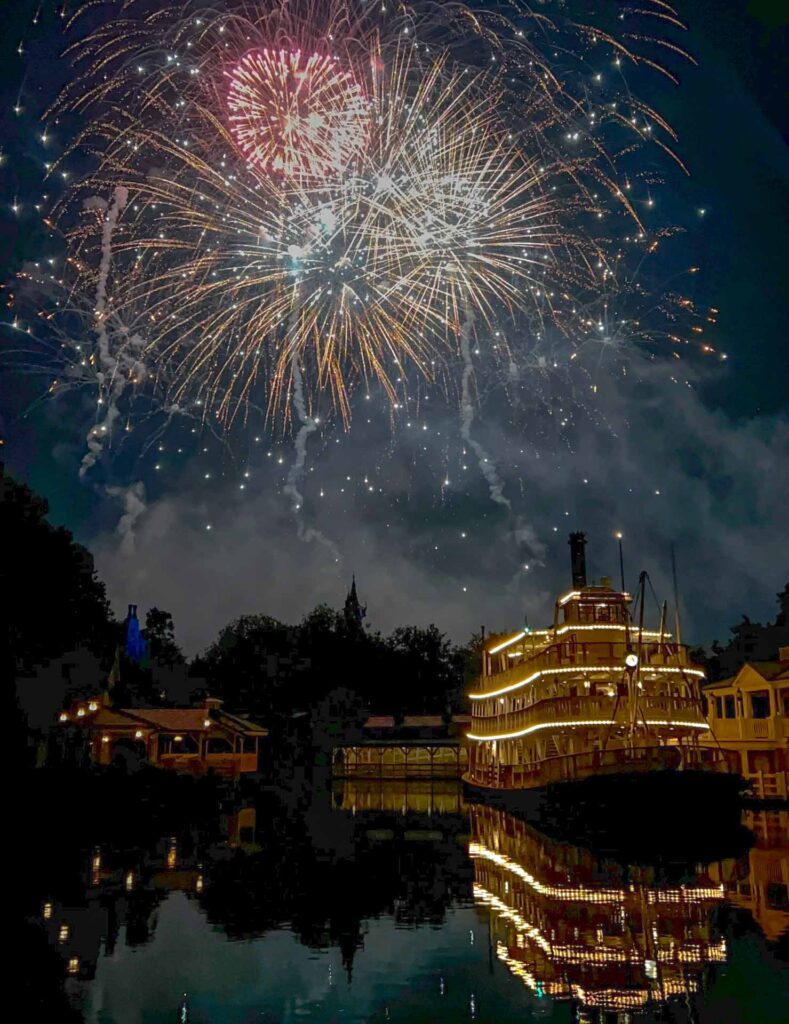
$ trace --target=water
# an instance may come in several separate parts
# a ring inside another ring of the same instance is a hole
[[[39,878],[43,901],[37,922],[66,969],[65,996],[90,1024],[225,1024],[382,1021],[423,1022],[711,1022],[786,1023],[789,994],[786,960],[789,923],[789,812],[771,811],[747,817],[757,842],[748,849],[735,839],[713,864],[667,863],[633,865],[551,838],[511,814],[481,806],[466,806],[454,784],[346,784],[338,789],[285,795],[251,793],[229,800],[212,791],[196,814],[194,798],[129,822],[118,833],[105,824],[103,843],[83,850],[75,828],[72,863],[82,866],[77,877]]]

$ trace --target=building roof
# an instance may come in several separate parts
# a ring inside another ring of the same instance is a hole
[[[366,729],[393,728],[395,723],[393,716],[372,716],[366,720],[363,727]]]
[[[115,709],[101,704],[95,712],[90,712],[79,718],[69,716],[75,722],[94,728],[112,728],[145,727],[159,731],[186,732],[201,732],[205,730],[207,721],[219,728],[233,733],[251,736],[264,736],[269,734],[267,729],[243,718],[214,708],[199,707],[195,708],[151,708]]]
[[[405,715],[398,728],[424,728],[439,729],[444,727],[448,724],[441,715]],[[371,716],[364,722],[363,729],[392,729],[396,727],[395,716]],[[471,722],[471,715],[453,715],[451,721],[454,723],[467,724]]]
[[[411,716],[405,715],[403,721],[403,726],[407,728],[441,728],[445,723],[440,715],[415,715]]]
[[[72,717],[78,723],[104,728],[121,727],[126,728],[139,722],[133,712],[110,708],[105,706],[100,706],[96,712],[88,713],[80,718]]]
[[[704,689],[709,690],[731,687],[736,684],[742,675],[748,671],[755,673],[766,682],[776,682],[789,679],[789,661],[779,661],[747,662],[739,669],[735,675],[718,681],[705,684]]]
[[[129,713],[138,719],[158,729],[166,729],[178,732],[203,731],[208,714],[205,708],[183,708],[165,709],[141,708],[130,710]]]
[[[269,730],[246,718],[221,710],[215,716],[218,724],[224,727],[231,728],[248,735],[258,735],[263,736],[269,734]]]

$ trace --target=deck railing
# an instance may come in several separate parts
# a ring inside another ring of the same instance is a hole
[[[477,763],[471,768],[467,777],[471,783],[501,789],[523,789],[540,787],[554,783],[581,780],[589,777],[630,772],[645,773],[663,770],[675,770],[679,769],[727,772],[734,770],[727,752],[705,748],[680,749],[676,746],[667,746],[587,752],[580,754],[551,757],[532,765],[484,765]]]
[[[779,770],[777,771],[763,771],[749,772],[745,776],[751,788],[751,795],[755,798],[762,800],[789,800],[789,772]]]
[[[529,707],[487,717],[473,717],[469,731],[474,737],[499,736],[515,733],[541,726],[563,726],[585,722],[626,725],[629,720],[629,708],[625,699],[595,695],[594,696],[560,697],[540,701]],[[686,698],[663,696],[640,696],[637,724],[656,722],[679,726],[688,725],[698,726],[706,724],[697,701]]]
[[[770,718],[758,719],[750,717],[724,718],[715,718],[711,720],[712,727],[717,738],[722,741],[733,740],[768,740],[778,744],[783,740],[789,740],[789,726],[786,725],[787,719],[776,715]]]
[[[481,680],[475,693],[492,692],[513,685],[536,672],[540,672],[549,677],[552,670],[562,669],[565,674],[568,669],[576,668],[579,676],[591,673],[604,671],[606,667],[620,666],[624,675],[624,658],[628,648],[625,633],[618,633],[613,637],[601,641],[589,640],[579,637],[574,648],[568,653],[569,634],[535,652],[528,652],[505,670],[488,676]],[[659,644],[652,640],[643,644],[641,651],[641,670],[648,675],[650,669],[672,668],[681,676],[681,670],[698,670],[699,666],[691,662],[687,647],[674,644]],[[637,642],[637,629],[630,632],[631,645]]]

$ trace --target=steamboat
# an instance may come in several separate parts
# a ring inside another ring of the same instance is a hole
[[[525,626],[508,637],[494,636],[485,644],[481,678],[470,696],[469,769],[463,779],[475,794],[507,797],[493,801],[523,807],[544,806],[546,796],[562,808],[585,806],[599,816],[606,806],[616,814],[640,804],[652,811],[665,799],[677,814],[684,808],[697,822],[699,809],[737,805],[736,795],[745,786],[729,753],[714,745],[700,745],[700,735],[711,734],[700,691],[705,672],[691,660],[686,646],[666,630],[666,604],[662,604],[658,629],[644,627],[648,575],[642,572],[636,597],[614,588],[606,577],[592,586],[587,582],[584,533],[570,534],[572,588],[556,601],[552,626],[534,631]]]

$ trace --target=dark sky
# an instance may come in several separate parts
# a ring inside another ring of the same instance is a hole
[[[350,433],[331,423],[308,443],[304,521],[335,544],[343,561],[338,567],[329,544],[300,540],[282,487],[293,455],[292,440],[255,425],[221,440],[187,421],[117,446],[83,482],[77,474],[96,400],[84,392],[39,402],[46,378],[27,371],[28,357],[18,355],[20,332],[4,328],[0,413],[6,466],[50,500],[52,520],[67,526],[93,550],[117,612],[130,601],[171,609],[181,641],[192,652],[204,647],[230,617],[257,610],[293,621],[321,599],[338,605],[354,571],[374,629],[434,621],[459,640],[482,623],[499,629],[549,619],[555,594],[568,581],[567,531],[587,530],[591,574],[617,573],[615,530],[624,531],[629,586],[646,567],[661,598],[670,596],[670,544],[676,545],[688,640],[724,639],[742,611],[761,621],[774,616],[775,594],[789,579],[789,397],[785,314],[789,185],[786,4],[764,0],[696,0],[677,5],[690,28],[683,41],[700,65],[683,67],[679,89],[650,78],[647,97],[673,123],[690,177],[671,171],[657,194],[669,221],[687,229],[669,257],[679,267],[701,266],[693,284],[696,300],[721,311],[714,342],[728,360],[676,366],[634,361],[631,374],[607,373],[601,353],[596,404],[590,409],[561,377],[529,384],[515,403],[504,405],[496,388],[482,394],[473,431],[495,462],[512,512],[493,502],[476,457],[461,440],[457,402],[429,392],[393,427],[381,396],[358,402]],[[55,4],[4,0],[0,84],[3,143],[0,276],[9,283],[24,261],[45,259],[53,249],[34,207],[44,192],[40,113],[61,85],[68,68],[57,57],[63,43]],[[570,430],[556,428],[557,409],[576,409]]]

